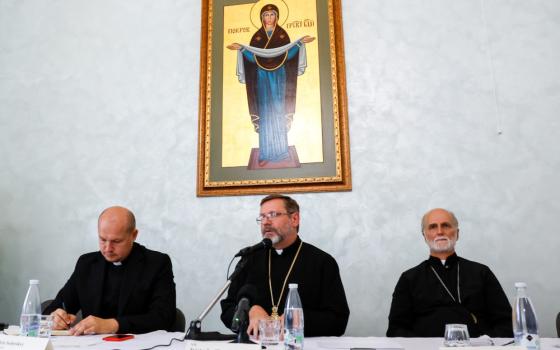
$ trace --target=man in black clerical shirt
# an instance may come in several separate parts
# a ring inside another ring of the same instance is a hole
[[[138,233],[133,213],[122,207],[110,207],[102,212],[98,220],[99,251],[82,255],[78,260],[74,272],[54,300],[43,312],[53,316],[53,329],[68,329],[72,335],[115,333],[144,333],[160,329],[169,330],[174,322],[176,310],[176,298],[171,261],[168,255],[150,250],[135,242]],[[80,309],[84,318],[75,324],[76,314]]]
[[[221,318],[226,327],[231,327],[239,292],[242,287],[249,286],[256,291],[252,298],[249,313],[249,326],[247,331],[249,335],[258,335],[258,320],[270,317],[277,317],[283,321],[283,314],[289,283],[297,283],[304,311],[305,323],[304,332],[306,336],[341,336],[345,331],[349,315],[349,310],[337,263],[333,257],[310,244],[303,242],[298,235],[300,219],[299,205],[291,197],[280,195],[269,195],[261,201],[260,213],[257,219],[263,238],[270,238],[273,243],[273,249],[258,251],[242,259],[247,259],[247,263],[239,276],[232,281],[227,298],[221,301],[222,312]]]
[[[458,221],[452,212],[439,208],[428,211],[422,219],[422,232],[425,240],[430,249],[430,258],[402,274],[395,288],[389,318],[388,337],[443,337],[446,324],[453,323],[467,324],[470,336],[475,337],[486,334],[492,337],[513,337],[511,316],[512,309],[500,284],[490,269],[486,266],[457,256],[455,252],[455,244],[459,237]]]

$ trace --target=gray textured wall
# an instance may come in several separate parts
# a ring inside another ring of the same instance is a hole
[[[511,299],[514,281],[526,280],[537,308],[544,336],[553,336],[553,318],[560,309],[558,269],[559,265],[557,226],[559,188],[560,34],[560,2],[550,0],[440,1],[343,0],[353,181],[352,193],[304,194],[294,196],[302,206],[302,238],[330,252],[339,262],[351,309],[347,335],[384,335],[392,290],[400,273],[428,256],[419,231],[419,217],[428,209],[438,205],[455,210],[462,224],[458,253],[491,266]],[[53,296],[68,277],[79,254],[96,249],[96,217],[102,208],[117,203],[130,207],[137,214],[140,231],[139,242],[172,255],[179,303],[189,319],[194,318],[224,281],[229,258],[238,249],[260,239],[255,221],[260,197],[200,198],[195,197],[200,1],[0,0],[0,266],[0,320],[16,322],[29,278],[40,277],[42,296]],[[205,330],[223,329],[214,310],[204,323]]]

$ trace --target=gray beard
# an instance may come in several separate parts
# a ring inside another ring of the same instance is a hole
[[[438,253],[446,253],[453,252],[455,246],[456,240],[446,238],[447,242],[446,246],[441,246],[437,244],[436,244],[435,240],[431,241],[425,240],[430,249],[431,252]]]
[[[274,230],[275,231],[270,231],[274,233],[270,239],[271,239],[272,243],[272,245],[275,245],[283,240],[283,238],[278,232]],[[264,232],[262,234],[263,239],[264,238],[266,237],[266,236]]]

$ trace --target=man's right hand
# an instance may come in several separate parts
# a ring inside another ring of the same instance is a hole
[[[76,316],[72,314],[67,313],[66,311],[60,308],[59,308],[54,311],[50,314],[53,318],[53,330],[64,330],[69,329],[71,324],[76,320]]]
[[[260,306],[258,305],[254,305],[250,308],[249,313],[249,324],[247,330],[248,335],[256,338],[258,335],[258,324],[260,319],[265,319],[269,317],[268,313]]]

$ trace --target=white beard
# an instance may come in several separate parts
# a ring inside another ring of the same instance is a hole
[[[274,235],[271,239],[273,245],[274,245],[280,242],[281,238],[280,236],[276,235]]]
[[[439,237],[435,239],[431,241],[430,241],[426,239],[425,240],[430,249],[431,252],[436,253],[446,253],[453,252],[455,247],[456,239],[450,239],[446,237]],[[442,244],[442,241],[445,241],[445,244]]]
[[[269,238],[272,242],[273,245],[275,245],[284,239],[283,238],[280,234],[279,234],[277,230],[272,229],[271,231],[265,232],[262,233],[262,237],[265,238]]]

